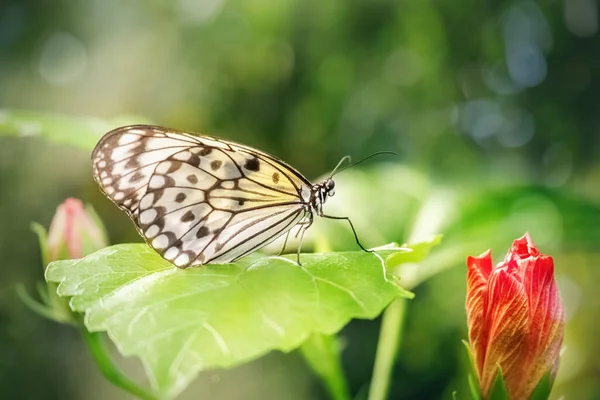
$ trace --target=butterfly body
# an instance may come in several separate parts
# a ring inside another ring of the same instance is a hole
[[[118,206],[126,211],[147,243],[166,259],[181,268],[211,263],[226,263],[234,261],[266,245],[300,223],[302,235],[312,223],[314,214],[324,216],[322,206],[334,192],[335,182],[330,178],[313,185],[295,169],[277,158],[261,151],[237,143],[208,136],[198,135],[157,126],[135,125],[118,128],[106,134],[98,143],[92,154],[94,177],[103,192]]]

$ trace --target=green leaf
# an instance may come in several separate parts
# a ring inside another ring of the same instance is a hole
[[[18,284],[16,287],[17,294],[21,300],[27,307],[41,316],[59,323],[71,323],[71,319],[68,310],[66,314],[59,308],[54,307],[43,297],[48,295],[44,293],[42,296],[42,303],[32,297],[27,291],[23,284]],[[41,295],[44,292],[40,292]]]
[[[576,249],[586,251],[597,245],[596,239],[600,234],[600,207],[596,203],[574,195],[571,191],[537,186],[509,187],[488,187],[481,187],[476,191],[465,191],[465,196],[459,207],[457,218],[449,224],[449,228],[444,233],[445,237],[444,244],[462,244],[468,252],[462,254],[472,254],[470,249],[474,246],[481,252],[504,245],[527,231],[535,238],[540,237],[549,243],[561,243],[568,246],[572,251]],[[568,212],[570,218],[562,218],[561,215]],[[564,232],[559,237],[555,236],[557,231]]]
[[[502,370],[500,366],[501,365],[497,365],[498,371],[490,392],[489,400],[510,400],[505,384],[503,377]]]
[[[542,378],[534,390],[529,400],[546,400],[549,398],[552,388],[552,381],[550,377],[550,373],[546,373]]]
[[[45,112],[21,110],[0,109],[0,135],[9,135],[23,137],[42,137],[55,142],[71,145],[86,150],[92,150],[103,134],[119,126],[137,123],[148,123],[146,118],[130,116],[125,116],[109,120],[87,117],[77,117]]]
[[[341,346],[338,337],[334,335],[314,334],[301,345],[300,349],[304,357],[307,362],[324,383],[331,398],[335,400],[345,400],[350,399],[350,395],[349,390],[342,367],[340,358]]]
[[[470,373],[468,376],[468,381],[472,399],[475,400],[479,400],[482,398],[481,391],[480,387],[476,378],[477,374],[475,367],[473,356],[468,342],[462,339],[462,342],[466,349],[468,355],[470,367]]]
[[[106,331],[124,355],[136,355],[141,358],[153,388],[166,397],[175,396],[202,370],[220,367],[230,367],[260,356],[273,349],[289,351],[297,347],[312,334],[334,334],[353,318],[375,318],[395,297],[412,295],[398,286],[391,275],[385,272],[380,257],[364,252],[349,252],[301,255],[302,268],[294,263],[295,257],[264,257],[253,255],[233,264],[211,265],[185,270],[176,269],[144,244],[125,244],[105,248],[82,259],[52,262],[47,268],[46,280],[59,283],[58,292],[60,296],[73,296],[70,303],[73,310],[86,313],[85,324],[90,331]],[[394,251],[381,251],[380,256],[390,256]]]
[[[481,400],[482,398],[479,385],[477,379],[474,374],[469,374],[468,377],[468,382],[471,395],[472,400]]]
[[[58,296],[56,291],[57,285],[53,283],[45,282],[38,282],[37,289],[41,302],[37,301],[30,295],[22,284],[18,285],[16,289],[18,295],[26,306],[40,315],[59,323],[66,323],[73,324],[72,313],[66,300]],[[30,228],[38,237],[43,263],[47,264],[49,259],[48,252],[46,248],[47,238],[47,230],[40,224],[32,222]]]
[[[30,229],[37,235],[39,244],[41,250],[41,254],[44,264],[48,264],[49,260],[46,247],[47,239],[47,232],[44,226],[33,221],[30,225]]]
[[[399,252],[393,254],[388,258],[387,262],[390,267],[394,267],[401,264],[410,263],[416,263],[421,261],[427,256],[431,249],[440,243],[443,235],[436,235],[429,240],[409,246],[411,251]]]

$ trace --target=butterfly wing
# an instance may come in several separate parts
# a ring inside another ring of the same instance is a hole
[[[197,143],[192,139],[184,136],[176,138],[170,138],[164,130],[142,125],[137,126],[129,126],[116,129],[104,135],[95,148],[92,154],[93,172],[94,177],[102,191],[118,206],[128,212],[132,217],[136,215],[140,200],[146,192],[150,178],[158,164],[171,155]]]
[[[270,155],[242,145],[205,136],[193,136],[185,133],[152,126],[133,126],[118,129],[107,134],[98,144],[93,154],[94,174],[102,190],[120,207],[128,212],[147,241],[159,254],[179,267],[185,267],[210,263],[226,263],[237,259],[267,244],[290,229],[307,214],[305,204],[300,196],[303,188],[310,187],[310,183],[291,167]]]

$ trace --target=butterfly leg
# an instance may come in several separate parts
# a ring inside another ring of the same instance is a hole
[[[278,256],[280,256],[284,253],[289,236],[291,230],[288,230],[286,234],[284,242],[282,247],[279,253],[278,252]]]
[[[302,226],[302,228],[298,229],[298,230],[294,236],[294,239],[298,239],[298,238],[302,232],[304,228],[305,225],[309,225],[313,223],[312,222],[311,220],[305,220],[307,221],[302,221],[297,224]]]
[[[301,266],[300,259],[300,254],[304,235],[307,229],[312,225],[313,221],[313,215],[314,214],[310,213],[308,214],[309,218],[308,221],[303,223],[302,225],[306,225],[301,228],[301,233],[299,230],[300,236],[300,240],[298,245],[297,254],[297,262],[299,266]]]
[[[311,224],[312,222],[308,220],[304,221],[304,220],[299,222],[295,225],[300,227],[297,231],[294,236],[294,239],[297,239],[302,231],[305,229],[303,225]],[[284,243],[279,253],[278,252],[278,256],[280,256],[284,253],[290,234],[293,229],[291,229],[287,231],[285,238]]]
[[[341,217],[333,216],[322,214],[318,216],[325,218],[337,220],[345,220],[349,223],[354,235],[356,242],[363,251],[371,253],[374,253],[374,251],[366,249],[360,242],[357,235],[356,231],[349,217]]]

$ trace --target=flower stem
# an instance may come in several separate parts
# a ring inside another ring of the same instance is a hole
[[[400,343],[406,306],[406,299],[398,298],[388,306],[383,315],[377,350],[376,354],[374,370],[369,391],[368,400],[386,400],[389,388],[390,378],[396,358]]]
[[[115,365],[108,352],[108,350],[101,334],[97,332],[90,332],[83,326],[81,326],[82,335],[87,345],[91,352],[93,357],[105,378],[116,386],[144,400],[157,400],[160,398],[147,389],[140,386],[128,377]]]

